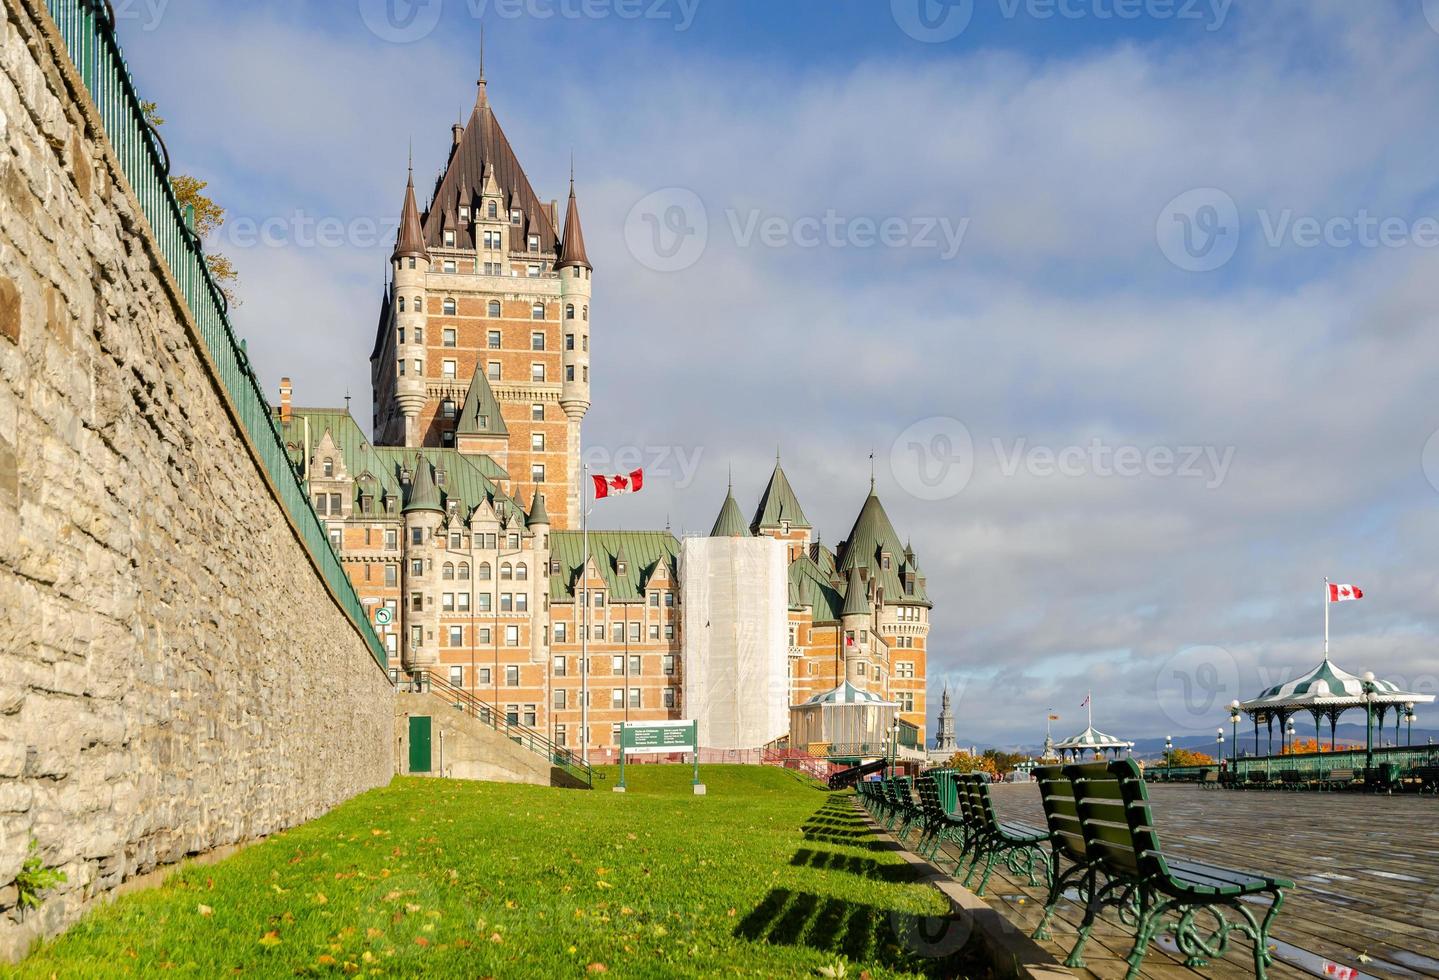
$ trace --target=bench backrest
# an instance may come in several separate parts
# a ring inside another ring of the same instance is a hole
[[[1064,774],[1072,784],[1087,856],[1098,863],[1107,873],[1124,877],[1139,875],[1141,871],[1139,851],[1131,828],[1121,781],[1109,764],[1097,762],[1088,764],[1072,764],[1064,767]]]
[[[1036,767],[1034,772],[1039,784],[1047,827],[1056,850],[1073,861],[1081,863],[1087,860],[1083,834],[1071,781],[1065,776],[1062,765]]]
[[[1334,769],[1329,771],[1328,778],[1332,780],[1352,780],[1356,778],[1356,771],[1353,769]]]
[[[960,776],[959,787],[967,821],[984,832],[992,832],[996,827],[992,803],[988,797],[987,786],[982,776],[972,773]]]
[[[1139,871],[1146,876],[1169,876],[1170,872],[1163,856],[1158,832],[1154,825],[1150,803],[1142,771],[1132,758],[1110,762],[1107,767],[1118,784],[1132,843],[1136,851]]]
[[[1218,770],[1206,770],[1204,773],[1202,778],[1204,782],[1218,782],[1220,775]]]

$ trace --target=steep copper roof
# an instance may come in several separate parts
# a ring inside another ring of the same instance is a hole
[[[431,247],[442,247],[444,230],[455,230],[455,246],[462,248],[475,248],[471,226],[458,220],[459,204],[474,206],[483,188],[486,164],[493,164],[499,186],[510,202],[511,207],[523,211],[521,235],[539,234],[541,252],[554,253],[557,246],[557,237],[546,208],[537,197],[488,102],[485,83],[481,79],[475,107],[458,144],[453,147],[446,170],[437,183],[432,202],[423,219],[424,240]]]
[[[566,215],[563,240],[556,265],[557,270],[572,266],[580,266],[592,270],[592,266],[587,257],[578,210],[573,178],[572,176]]]
[[[391,259],[412,256],[424,259],[427,255],[413,186],[413,170],[411,169],[406,189],[395,249]]]

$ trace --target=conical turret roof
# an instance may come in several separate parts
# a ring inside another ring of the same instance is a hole
[[[545,498],[537,489],[534,494],[526,526],[532,527],[539,525],[548,525],[549,521],[545,507]]]
[[[849,572],[844,604],[841,610],[841,616],[860,615],[869,616],[872,612],[872,606],[868,598],[858,567],[852,567]]]
[[[791,527],[806,528],[811,527],[783,470],[777,454],[776,464],[768,484],[762,495],[750,527],[752,532],[758,533],[761,528],[778,528],[786,521]]]
[[[573,177],[572,177],[561,246],[556,264],[557,269],[576,266],[592,269],[586,253],[576,197]]]
[[[714,537],[750,537],[750,533],[732,493],[732,486],[727,492],[725,500],[714,524],[709,536]]]
[[[416,511],[429,511],[444,512],[440,492],[433,475],[432,464],[422,456],[417,454],[414,473],[410,482],[409,493],[401,513],[410,513]]]
[[[923,578],[917,574],[917,561],[901,542],[878,497],[872,481],[869,493],[837,559],[838,571],[846,572],[853,568],[866,568],[883,590],[886,602],[908,602],[929,605]],[[906,587],[900,572],[913,572],[912,589]],[[890,557],[889,567],[885,567],[883,557],[887,553]]]
[[[414,191],[413,178],[413,169],[411,168],[406,188],[395,248],[392,259],[407,257],[428,258]]]
[[[460,411],[456,429],[457,434],[473,435],[508,436],[508,430],[501,413],[497,400],[481,367],[477,364],[466,398]]]

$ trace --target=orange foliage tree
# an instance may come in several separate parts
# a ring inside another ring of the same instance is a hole
[[[1213,765],[1215,761],[1213,757],[1205,753],[1194,750],[1179,748],[1174,748],[1169,752],[1171,765],[1178,766],[1194,766]]]

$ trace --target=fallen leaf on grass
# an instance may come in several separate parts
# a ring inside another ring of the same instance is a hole
[[[328,900],[326,896],[322,893],[316,893],[313,897],[314,904],[319,905],[327,904]]]
[[[334,966],[338,961],[332,955],[324,954],[317,958],[317,965],[326,966]]]
[[[588,973],[605,973],[609,971],[605,964],[598,962],[592,962],[586,968]]]
[[[196,910],[199,915],[208,917],[213,915],[213,908],[204,904],[198,904]]]
[[[277,931],[272,930],[265,933],[258,941],[260,945],[267,947],[272,947],[280,945],[282,941]]]
[[[604,889],[609,889],[614,887],[611,883],[601,880],[597,880],[595,883],[596,887]]]

